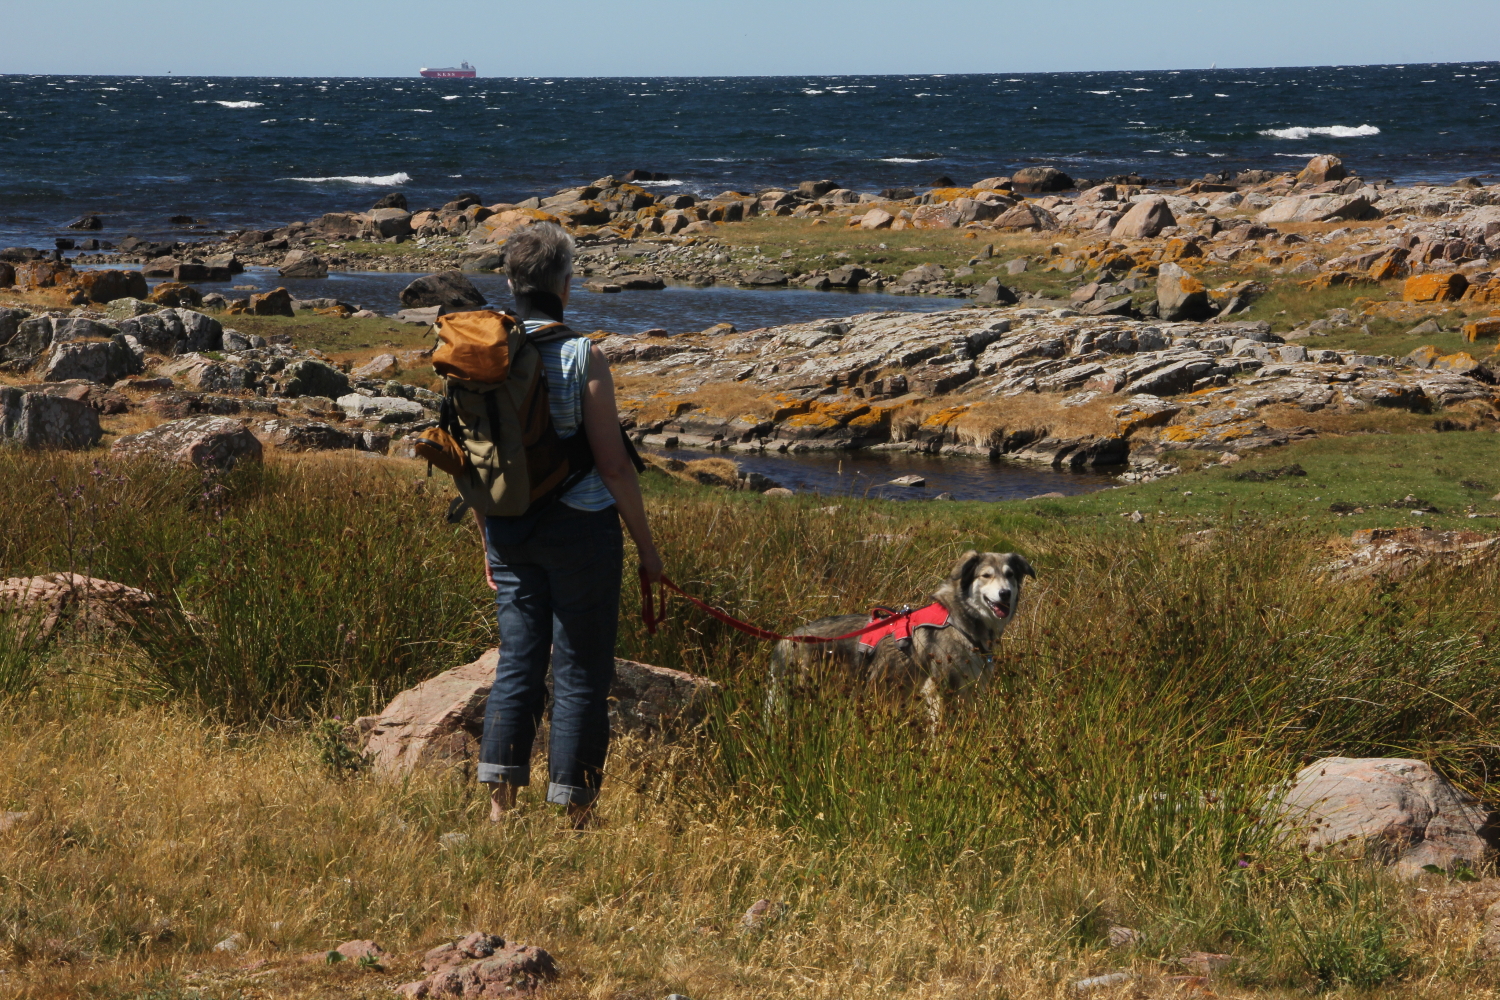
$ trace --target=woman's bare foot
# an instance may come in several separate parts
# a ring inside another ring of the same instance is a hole
[[[491,789],[491,808],[488,820],[493,823],[497,823],[501,821],[506,813],[514,809],[516,804],[516,786],[508,783],[487,783]]]

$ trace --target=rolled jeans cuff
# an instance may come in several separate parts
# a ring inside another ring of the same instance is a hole
[[[479,763],[477,769],[477,780],[482,783],[501,783],[520,786],[525,786],[530,784],[530,767],[523,765],[501,765],[485,763]]]
[[[554,782],[549,782],[547,800],[548,804],[565,805],[589,805],[595,800],[599,790],[591,788],[565,785]]]

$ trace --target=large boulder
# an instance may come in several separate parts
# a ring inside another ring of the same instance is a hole
[[[307,250],[290,250],[278,267],[278,274],[283,277],[294,278],[326,278],[328,274],[327,264],[318,256]]]
[[[262,457],[262,444],[238,421],[222,417],[205,415],[170,421],[143,432],[118,438],[111,449],[114,455],[127,458],[148,458],[212,468],[228,468],[240,462],[259,462]]]
[[[423,956],[422,969],[427,977],[395,988],[397,995],[411,999],[446,997],[503,997],[535,994],[542,985],[558,978],[559,970],[553,957],[541,947],[506,942],[501,936],[475,931],[460,940],[430,949]]]
[[[996,229],[1023,229],[1035,231],[1053,231],[1060,228],[1057,218],[1044,208],[1032,202],[1022,201],[995,218],[992,224]]]
[[[474,662],[444,672],[397,695],[380,715],[360,719],[357,726],[369,736],[365,748],[377,773],[400,776],[420,767],[459,764],[476,760],[486,704],[498,661],[499,649],[491,649]],[[614,732],[655,732],[700,723],[719,685],[707,679],[672,669],[616,658],[614,683],[610,692],[610,714]]]
[[[144,275],[140,271],[116,269],[102,269],[80,272],[73,283],[92,302],[104,303],[127,297],[142,299],[148,297],[149,291]]]
[[[460,270],[447,270],[421,276],[400,291],[400,300],[405,308],[419,308],[437,306],[459,309],[470,309],[484,306],[487,300]]]
[[[81,400],[0,385],[0,443],[35,449],[82,449],[96,445],[102,436],[98,411]]]
[[[144,350],[131,338],[117,335],[109,341],[78,341],[56,342],[50,350],[43,372],[43,380],[50,382],[81,380],[103,384],[111,384],[130,375],[138,374],[144,370]]]
[[[354,213],[327,213],[311,224],[312,228],[319,233],[330,238],[350,239],[358,237],[364,229],[367,221],[365,215]]]
[[[1069,190],[1075,185],[1073,179],[1059,169],[1050,166],[1027,167],[1014,173],[1011,178],[1012,189],[1019,193],[1042,193]]]
[[[251,295],[247,310],[250,314],[260,316],[279,316],[294,317],[295,313],[290,292],[282,286],[267,292]]]
[[[14,323],[14,331],[0,343],[0,360],[15,368],[24,369],[29,368],[37,362],[53,341],[53,317],[46,315],[23,318]],[[14,321],[17,313],[26,314],[20,310],[8,310],[10,320]],[[11,324],[0,325],[0,335]]]
[[[406,211],[409,207],[408,201],[405,195],[397,190],[384,195],[372,206],[372,210],[395,209]]]
[[[1315,185],[1344,179],[1349,175],[1340,158],[1329,154],[1324,154],[1312,158],[1297,176],[1297,182],[1307,185]]]
[[[1177,264],[1168,262],[1161,265],[1157,280],[1158,316],[1165,321],[1200,320],[1208,318],[1213,312],[1208,292],[1203,283]]]
[[[18,308],[0,307],[0,350],[3,350],[18,333],[22,322],[31,315],[27,310]]]
[[[1144,239],[1156,237],[1164,228],[1178,224],[1165,197],[1154,196],[1137,201],[1114,226],[1110,237],[1117,239]]]
[[[1312,194],[1287,197],[1265,209],[1256,216],[1256,221],[1264,224],[1302,222],[1324,222],[1344,220],[1360,220],[1379,217],[1382,213],[1363,195]]]
[[[18,577],[0,580],[0,612],[15,612],[31,638],[43,639],[52,636],[64,622],[95,629],[108,629],[133,624],[138,614],[151,608],[153,597],[149,593],[112,581],[64,572],[31,577]]]
[[[381,240],[400,236],[410,236],[413,232],[410,222],[411,216],[409,212],[396,208],[383,208],[371,210],[366,216],[365,234],[372,238]]]
[[[350,393],[336,398],[337,405],[351,418],[377,420],[383,423],[407,423],[423,419],[425,412],[420,403],[397,396],[368,396],[357,393]]]
[[[321,361],[308,359],[290,363],[283,371],[279,394],[286,397],[317,396],[335,399],[350,393],[349,377],[336,368]]]
[[[1284,838],[1311,853],[1347,844],[1394,866],[1399,875],[1416,875],[1429,865],[1447,871],[1460,863],[1476,869],[1489,857],[1492,847],[1488,830],[1490,811],[1467,793],[1451,784],[1423,761],[1409,759],[1328,757],[1315,762],[1299,772],[1278,807],[1278,829]]]

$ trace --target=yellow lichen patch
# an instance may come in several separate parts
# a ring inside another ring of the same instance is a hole
[[[1471,342],[1476,342],[1480,340],[1500,337],[1500,317],[1489,317],[1464,325],[1463,332],[1465,340]]]
[[[967,404],[947,407],[929,415],[922,422],[921,426],[931,428],[945,427],[951,424],[966,413],[971,407]]]
[[[1467,279],[1456,273],[1430,273],[1413,276],[1407,279],[1403,291],[1403,299],[1408,302],[1457,301],[1467,289]]]
[[[1500,305],[1500,278],[1491,278],[1488,282],[1482,285],[1472,285],[1464,292],[1463,301],[1484,305]]]
[[[1203,258],[1203,251],[1196,242],[1180,238],[1171,238],[1163,247],[1161,260],[1166,261],[1179,261],[1191,258]]]
[[[951,202],[960,198],[973,198],[979,193],[979,189],[951,187],[953,188],[935,188],[929,194],[931,204]]]

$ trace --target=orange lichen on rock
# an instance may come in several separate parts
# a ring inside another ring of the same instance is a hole
[[[1456,273],[1428,273],[1413,276],[1407,279],[1404,287],[1403,300],[1409,302],[1459,301],[1468,287],[1467,279],[1463,275]]]
[[[1480,340],[1500,337],[1500,317],[1489,317],[1464,325],[1463,332],[1465,340],[1471,342],[1476,342]]]

